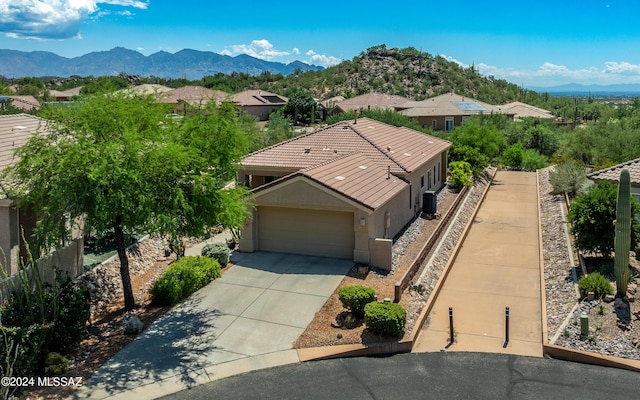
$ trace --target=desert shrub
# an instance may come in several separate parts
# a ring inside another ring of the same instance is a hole
[[[613,288],[609,280],[602,275],[598,272],[594,272],[580,278],[578,285],[580,294],[582,298],[586,297],[589,292],[594,292],[596,298],[601,298],[608,294],[613,294],[614,292]]]
[[[608,259],[614,250],[615,227],[613,222],[616,217],[617,188],[612,183],[600,182],[589,191],[579,196],[573,201],[568,216],[571,226],[571,232],[574,237],[574,245],[579,251],[588,252],[598,252]],[[637,218],[633,218],[631,224],[631,247],[635,249],[640,233],[640,222]],[[631,215],[637,215],[639,210],[637,201],[632,195],[631,202]]]
[[[45,361],[45,365],[44,370],[45,374],[50,375],[61,375],[67,372],[69,367],[67,359],[60,354],[56,352],[51,352],[46,355]]]
[[[154,305],[163,306],[173,306],[196,291],[221,275],[220,268],[220,264],[214,259],[206,257],[184,257],[172,264],[153,285],[150,290],[151,300]]]
[[[217,260],[221,267],[225,267],[228,263],[230,258],[230,251],[227,245],[223,243],[212,243],[204,246],[201,252],[201,255],[207,257]]]
[[[398,337],[404,334],[404,332],[406,321],[406,312],[401,305],[394,303],[383,303],[373,302],[365,305],[365,314],[364,318],[366,326],[373,332],[382,335]]]
[[[502,155],[502,161],[505,165],[514,169],[521,169],[523,160],[524,152],[522,143],[518,142],[512,145],[505,150]]]
[[[40,368],[43,356],[43,349],[45,345],[47,334],[51,328],[51,324],[32,324],[27,326],[0,326],[1,335],[4,340],[0,349],[0,359],[4,364],[6,360],[14,362],[11,376],[33,376]],[[11,346],[4,346],[10,342]]]
[[[474,176],[479,176],[480,174],[488,164],[487,157],[482,154],[479,149],[466,145],[453,145],[449,151],[449,158],[450,162],[460,161],[464,161],[470,164]]]
[[[360,285],[356,285],[352,286],[345,286],[339,289],[339,299],[344,307],[353,313],[360,316],[364,315],[365,306],[369,303],[375,301],[375,293],[374,289]]]
[[[546,157],[534,149],[528,149],[523,152],[523,156],[522,160],[521,169],[525,171],[535,171],[539,169],[544,168],[547,164]]]
[[[449,181],[450,187],[456,190],[462,189],[462,187],[472,185],[472,171],[470,166],[467,162],[463,161],[457,161],[449,163],[450,178]]]
[[[578,195],[585,193],[594,184],[586,176],[585,167],[575,162],[568,161],[557,165],[549,174],[549,179],[553,189],[553,193],[560,194],[565,192],[572,197]]]

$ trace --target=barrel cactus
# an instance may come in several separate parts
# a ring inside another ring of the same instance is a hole
[[[615,253],[614,267],[617,290],[617,296],[622,297],[626,295],[627,287],[629,279],[629,258],[631,239],[631,213],[630,174],[626,168],[621,171],[618,193],[616,213],[614,249]]]

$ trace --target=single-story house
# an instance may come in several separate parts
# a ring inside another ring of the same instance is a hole
[[[53,98],[52,102],[53,101],[58,102],[65,102],[70,101],[76,97],[80,95],[80,93],[82,86],[62,91],[54,90],[49,90],[49,96]]]
[[[16,207],[0,183],[0,264],[8,276],[17,273],[20,263],[20,259],[27,260],[27,253],[25,239],[28,241],[32,234],[36,224],[35,210],[31,208],[24,209]],[[48,121],[28,114],[14,114],[12,115],[0,115],[0,172],[9,166],[14,164],[16,160],[14,156],[15,150],[27,142],[32,135],[46,131]],[[74,231],[72,235],[73,240],[69,246],[57,253],[62,259],[64,265],[56,265],[67,271],[71,272],[75,278],[83,269],[83,244],[80,232]]]
[[[513,120],[514,114],[508,110],[504,110],[501,106],[495,106],[467,97],[452,93],[448,93],[420,101],[411,101],[394,106],[396,111],[411,118],[416,119],[421,126],[425,128],[431,128],[435,131],[452,131],[454,127],[459,126],[468,118],[474,115],[497,113],[507,115],[509,119]]]
[[[229,94],[223,91],[215,90],[200,86],[186,86],[169,90],[159,94],[157,97],[159,102],[174,104],[176,104],[175,112],[182,113],[188,108],[202,108],[211,101],[213,101],[217,104],[221,103],[229,97]]]
[[[252,252],[260,250],[325,256],[348,259],[384,268],[391,268],[391,241],[421,210],[424,191],[435,191],[441,188],[446,180],[447,154],[450,142],[403,127],[399,128],[366,118],[358,119],[340,122],[250,154],[241,161],[237,182],[251,188],[255,208],[251,209],[252,217],[243,229],[239,245],[240,251]]]
[[[157,84],[141,84],[117,91],[136,96],[147,96],[151,95],[154,96],[158,96],[166,92],[173,90],[172,88],[163,85]]]
[[[384,94],[382,93],[372,92],[346,99],[336,103],[334,107],[336,112],[347,112],[353,110],[375,109],[384,110],[394,110],[394,106],[405,103],[410,101],[410,99],[401,96]]]
[[[557,117],[547,110],[524,103],[516,101],[516,102],[507,103],[501,107],[504,111],[509,113],[513,113],[515,119],[518,119],[526,117],[530,117],[542,119],[547,120],[553,120]]]
[[[290,100],[286,97],[262,90],[247,90],[230,96],[230,100],[240,107],[243,111],[255,116],[260,121],[267,121],[269,117],[269,113],[274,110],[283,107]]]
[[[630,172],[631,190],[631,194],[636,197],[637,200],[640,201],[640,157],[608,168],[607,168],[588,174],[587,177],[594,181],[606,181],[618,184],[620,179],[620,174],[622,169],[626,169]]]
[[[7,102],[11,104],[12,106],[27,112],[36,111],[40,108],[40,104],[38,100],[34,96],[30,95],[0,95],[0,109],[2,109],[2,103]]]

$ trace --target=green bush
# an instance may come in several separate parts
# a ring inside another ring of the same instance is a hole
[[[505,150],[502,155],[502,162],[507,166],[518,170],[522,168],[524,153],[523,147],[522,143],[518,142],[512,145]]]
[[[468,186],[472,184],[472,171],[471,167],[468,162],[462,161],[457,161],[449,163],[450,178],[449,181],[450,187],[456,190],[461,190],[464,186]]]
[[[214,259],[206,257],[184,257],[172,264],[153,285],[150,290],[151,300],[152,304],[159,306],[173,306],[196,291],[221,275],[220,268],[220,264]]]
[[[395,337],[403,336],[406,322],[406,312],[398,303],[383,303],[373,302],[366,305],[364,319],[366,326],[373,332],[377,334]]]
[[[204,246],[201,252],[201,255],[207,257],[217,260],[221,267],[225,267],[228,263],[230,258],[230,251],[227,245],[223,243],[212,243]]]
[[[598,299],[603,297],[607,294],[613,294],[614,292],[613,288],[609,280],[599,273],[598,272],[594,272],[580,278],[578,285],[580,294],[582,298],[586,297],[589,292],[594,292],[596,298]]]
[[[525,171],[535,171],[539,169],[544,168],[547,164],[546,157],[534,149],[528,149],[523,152],[523,156],[522,160],[521,169]]]
[[[549,174],[549,179],[553,189],[553,193],[557,194],[566,193],[573,197],[587,192],[588,190],[594,183],[587,178],[585,167],[575,162],[568,161],[557,165]]]
[[[9,363],[14,362],[13,367],[12,376],[32,376],[40,369],[43,356],[43,349],[45,345],[47,335],[52,326],[49,324],[33,324],[26,326],[11,327],[4,325],[0,327],[0,340],[2,340],[0,348],[0,359],[4,365],[6,359]]]
[[[375,293],[374,289],[360,285],[355,285],[353,286],[345,286],[339,289],[339,298],[344,308],[359,316],[364,315],[365,306],[369,303],[375,301]]]
[[[45,374],[50,375],[61,375],[67,372],[69,367],[67,359],[60,354],[56,352],[51,352],[46,355],[45,361],[45,365],[44,370]]]

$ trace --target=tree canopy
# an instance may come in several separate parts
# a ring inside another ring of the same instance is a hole
[[[127,97],[123,95],[92,96],[67,107],[59,106],[48,107],[43,115],[52,121],[46,133],[32,136],[16,153],[20,161],[4,171],[3,179],[14,184],[10,185],[9,196],[20,206],[33,206],[38,213],[36,237],[40,243],[50,246],[58,242],[66,227],[81,220],[86,232],[114,230],[118,246],[125,297],[125,309],[134,307],[123,235],[128,232],[174,236],[198,236],[214,225],[221,224],[231,228],[242,226],[247,213],[243,188],[224,189],[225,184],[234,179],[236,164],[247,149],[247,138],[241,130],[232,104],[208,105],[202,112],[177,120],[165,119],[166,107],[151,98]]]

